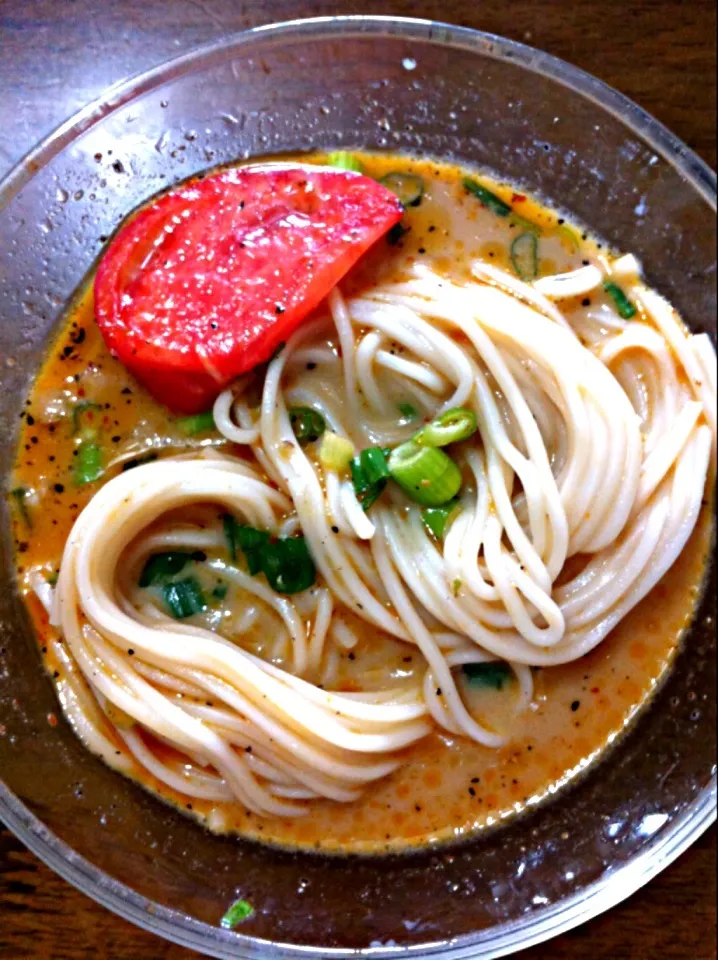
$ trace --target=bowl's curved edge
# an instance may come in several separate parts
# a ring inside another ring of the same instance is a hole
[[[716,209],[717,174],[692,150],[659,121],[633,101],[606,83],[574,65],[522,43],[473,29],[425,19],[376,15],[357,15],[298,19],[254,27],[199,46],[188,52],[110,86],[102,94],[59,125],[26,154],[0,181],[0,211],[20,191],[25,183],[75,136],[89,129],[107,115],[131,99],[182,72],[186,65],[221,50],[227,53],[260,37],[274,33],[297,37],[321,27],[332,33],[369,33],[381,30],[415,40],[437,40],[452,46],[475,50],[496,58],[512,60],[533,71],[542,73],[563,84],[572,86],[624,121],[628,120],[638,133],[662,156],[679,167],[707,201]]]
[[[133,98],[164,83],[204,57],[222,52],[228,57],[243,46],[273,33],[298,39],[319,29],[334,34],[386,32],[409,40],[436,41],[512,61],[579,91],[628,125],[688,180],[715,211],[716,207],[716,175],[705,162],[657,120],[620,92],[575,66],[523,44],[490,34],[429,20],[383,16],[346,16],[300,19],[256,27],[204,45],[127,80],[120,81],[59,126],[27,154],[0,182],[0,211],[22,190],[23,186],[67,144]],[[562,902],[540,909],[525,918],[454,941],[407,946],[377,946],[365,950],[323,949],[321,955],[331,958],[366,956],[386,958],[440,953],[448,960],[466,960],[470,957],[497,958],[537,944],[569,930],[623,901],[676,859],[716,821],[716,773],[676,821],[657,834],[638,856]],[[147,930],[190,949],[199,949],[198,938],[210,938],[213,957],[259,960],[315,956],[316,947],[271,942],[223,930],[153,903],[100,871],[54,835],[0,780],[0,820],[37,856],[63,878],[108,909]]]
[[[698,797],[669,828],[658,833],[639,855],[565,901],[542,908],[523,919],[458,940],[405,947],[396,946],[374,947],[360,951],[340,948],[322,949],[322,956],[339,960],[359,955],[378,958],[419,955],[430,956],[439,953],[448,960],[467,960],[474,957],[497,958],[541,943],[574,928],[625,900],[673,862],[715,822],[718,782],[715,775]],[[295,960],[314,955],[316,947],[272,942],[222,930],[153,903],[110,877],[77,854],[47,828],[0,782],[0,820],[43,862],[70,883],[109,910],[147,930],[188,948],[197,949],[197,935],[212,939],[212,956],[220,958]]]

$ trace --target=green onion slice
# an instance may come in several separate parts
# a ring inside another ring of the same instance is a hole
[[[606,281],[603,286],[605,290],[613,300],[617,311],[622,319],[631,319],[636,315],[637,311],[635,306],[618,285],[610,281]]]
[[[477,429],[477,421],[474,412],[467,408],[453,408],[433,420],[414,435],[413,441],[418,444],[429,447],[442,447],[452,443],[463,441],[473,435]]]
[[[254,909],[248,901],[241,899],[235,901],[220,920],[220,926],[225,929],[232,929],[240,923],[250,917],[254,913]]]
[[[389,478],[390,474],[383,449],[378,447],[369,447],[362,451],[359,458],[362,472],[370,485],[372,485]]]
[[[276,592],[284,594],[294,594],[307,589],[315,583],[316,571],[304,537],[290,537],[268,542],[261,547],[261,568],[271,586]]]
[[[326,426],[323,416],[311,408],[298,406],[288,409],[290,422],[296,438],[301,445],[316,441],[324,433]]]
[[[99,478],[103,472],[103,452],[101,447],[94,443],[87,443],[83,442],[79,448],[74,470],[74,480],[77,485],[83,485]]]
[[[302,591],[313,585],[316,578],[316,570],[304,536],[274,539],[269,532],[240,524],[230,515],[225,515],[223,522],[231,559],[236,560],[238,548],[244,555],[250,575],[264,573],[271,587],[278,593],[290,594]]]
[[[242,550],[246,560],[250,574],[255,575],[262,570],[261,553],[262,548],[270,539],[270,534],[266,531],[258,530],[249,526],[239,524],[232,515],[227,514],[223,518],[223,527],[231,561],[236,561],[238,548]]]
[[[350,465],[351,475],[355,493],[359,497],[370,488],[371,484],[361,464],[360,455],[353,458]]]
[[[155,554],[147,559],[139,579],[139,586],[143,588],[166,584],[182,571],[193,558],[193,554],[185,551],[174,551]]]
[[[222,517],[223,525],[223,530],[227,544],[229,556],[232,562],[235,562],[237,558],[237,547],[238,543],[236,529],[238,525],[231,515],[226,514]]]
[[[516,237],[511,245],[510,252],[510,257],[513,268],[521,280],[528,281],[535,279],[538,274],[538,241],[535,233],[525,232]]]
[[[416,407],[409,403],[398,403],[398,409],[403,418],[407,420],[414,420],[417,418],[418,414]]]
[[[236,524],[236,535],[237,541],[245,557],[249,572],[253,576],[264,570],[263,557],[263,550],[270,541],[270,534],[266,531],[256,529],[249,526]]]
[[[26,488],[22,487],[18,487],[11,490],[11,495],[15,501],[18,512],[28,528],[32,528],[32,521],[26,500],[28,492]]]
[[[380,496],[386,486],[386,481],[379,481],[379,482],[366,491],[364,495],[359,499],[364,512],[367,512]]]
[[[223,600],[226,596],[228,592],[229,588],[228,584],[223,582],[219,582],[212,590],[212,597],[219,600]]]
[[[425,189],[423,179],[418,175],[393,171],[379,178],[379,182],[393,192],[398,198],[404,207],[416,207],[420,205]]]
[[[510,681],[512,673],[510,666],[505,661],[492,661],[488,662],[464,664],[462,670],[471,687],[483,687],[490,688],[501,691],[506,683]]]
[[[165,584],[162,588],[163,599],[168,610],[175,619],[183,619],[206,610],[207,605],[200,585],[196,578],[189,577],[182,580]]]
[[[498,216],[506,217],[512,212],[512,208],[492,192],[477,181],[471,177],[467,177],[462,180],[464,188],[478,198],[481,203]]]
[[[372,482],[368,475],[364,465],[370,461],[366,460],[362,463],[361,455],[352,459],[350,466],[353,485],[357,497],[365,513],[374,504],[385,488],[387,480],[383,476]],[[376,448],[368,448],[374,450],[380,450],[386,460],[387,452]],[[377,460],[375,469],[379,469]]]
[[[354,155],[349,152],[341,151],[330,153],[327,161],[330,166],[359,173],[363,173],[363,167],[360,161]]]
[[[179,419],[175,422],[178,428],[187,435],[192,436],[211,431],[216,429],[216,426],[212,410],[199,414]]]
[[[461,511],[461,506],[458,500],[452,499],[447,503],[438,507],[430,507],[424,508],[421,512],[423,522],[429,531],[439,540],[443,539],[449,527]]]
[[[102,411],[103,409],[102,405],[98,403],[90,401],[83,401],[76,404],[74,407],[72,415],[72,435],[76,435],[81,430],[81,418],[83,413],[93,410]]]
[[[460,468],[443,451],[433,447],[422,446],[412,440],[394,449],[389,457],[388,466],[392,477],[411,499],[423,506],[431,507],[443,505],[457,495],[462,482]]]

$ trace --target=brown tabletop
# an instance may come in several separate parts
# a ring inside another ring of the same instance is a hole
[[[582,0],[513,0],[509,3],[449,0],[159,0],[0,0],[0,177],[39,139],[109,85],[196,46],[249,26],[299,17],[344,13],[377,13],[432,18],[478,28],[526,42],[582,67],[627,94],[675,132],[715,168],[716,6],[713,0]],[[52,873],[6,831],[0,831],[0,958],[58,960],[86,957],[178,960],[198,955],[161,941],[104,910]],[[708,960],[716,955],[716,913],[715,830],[711,830],[674,864],[630,900],[579,929],[523,954],[530,959],[577,957],[618,960]]]

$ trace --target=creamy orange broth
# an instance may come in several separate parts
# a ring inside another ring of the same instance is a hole
[[[688,545],[671,571],[594,652],[573,664],[534,671],[535,700],[521,716],[513,714],[514,691],[464,689],[472,710],[511,739],[498,751],[437,731],[405,753],[405,764],[391,776],[369,787],[361,799],[349,805],[314,800],[307,815],[295,820],[263,819],[234,804],[225,806],[227,830],[276,844],[334,851],[379,852],[452,840],[486,828],[540,801],[586,769],[614,742],[653,693],[670,666],[697,599],[710,540],[711,514],[706,505]],[[123,462],[147,452],[147,441],[181,436],[170,417],[107,352],[95,323],[90,290],[74,304],[35,382],[24,410],[12,487],[28,489],[25,503],[31,526],[15,501],[13,524],[19,582],[39,637],[47,668],[62,695],[63,669],[49,650],[55,634],[39,601],[21,579],[28,568],[40,568],[51,581],[59,568],[63,546],[78,515],[100,484],[121,470]],[[418,172],[428,185],[421,206],[408,210],[403,221],[410,229],[395,246],[381,240],[343,283],[349,293],[384,278],[418,255],[432,257],[436,269],[454,273],[476,256],[508,268],[510,243],[520,230],[482,207],[461,185],[463,171],[447,165],[396,157],[368,155],[361,157],[367,173],[377,177],[396,169]],[[396,682],[411,681],[423,663],[415,647],[395,641],[346,612],[361,641],[341,658],[339,690],[371,689],[373,671],[390,669]],[[542,229],[540,274],[575,268],[600,244],[533,200],[505,185],[484,180],[491,189]],[[84,400],[100,405],[83,413],[82,427],[99,431],[105,452],[105,475],[98,482],[76,487],[72,470],[79,438],[72,434],[71,411]],[[143,786],[202,821],[216,803],[192,800],[166,787],[137,765],[133,775]],[[259,655],[266,651],[267,638],[250,634],[242,643]],[[561,304],[568,317],[589,304],[577,300]],[[239,447],[225,443],[221,448],[242,455]],[[155,743],[155,753],[172,751]]]

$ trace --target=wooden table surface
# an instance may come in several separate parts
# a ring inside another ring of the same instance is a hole
[[[315,0],[0,0],[0,177],[42,136],[111,84],[200,44],[252,25],[299,17],[344,13],[378,13],[431,18],[479,28],[532,44],[590,71],[637,101],[715,167],[715,130],[716,8],[713,0],[582,0],[511,0],[510,4],[467,0]],[[198,955],[159,940],[104,910],[56,876],[7,832],[0,832],[0,958],[71,960],[87,956],[136,960],[184,960]],[[665,960],[689,958],[708,960],[716,955],[716,919],[715,830],[710,831],[658,878],[624,904],[575,931],[523,954],[531,960],[580,956],[598,960]]]

